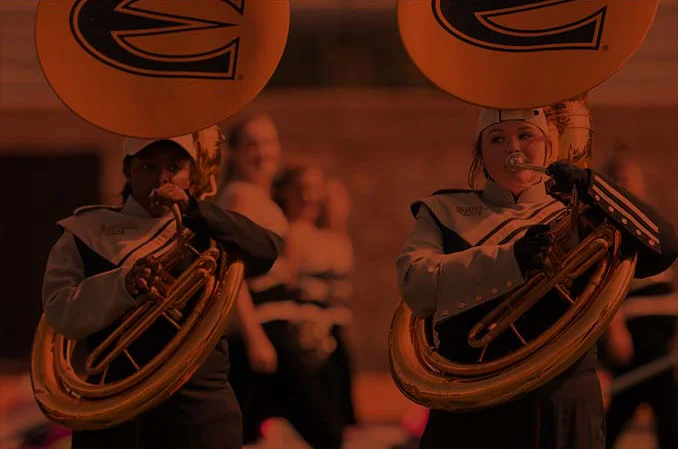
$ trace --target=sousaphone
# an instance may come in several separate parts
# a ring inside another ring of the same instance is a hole
[[[638,1],[500,0],[398,0],[398,18],[402,41],[413,61],[434,84],[461,100],[474,105],[504,109],[517,109],[543,107],[549,121],[554,149],[552,161],[562,159],[586,168],[590,165],[592,128],[586,100],[588,91],[615,73],[633,54],[642,43],[655,17],[659,0]],[[400,302],[392,320],[389,348],[391,372],[396,385],[410,399],[426,407],[451,411],[470,411],[496,406],[528,393],[558,376],[591,348],[607,327],[627,293],[635,269],[636,255],[621,255],[621,232],[612,223],[586,223],[582,206],[572,194],[567,211],[551,223],[555,242],[547,267],[501,298],[496,307],[484,316],[458,344],[476,349],[478,358],[472,363],[444,358],[437,352],[431,320],[416,318],[404,302]],[[520,318],[553,290],[566,309],[545,331],[529,332],[520,328]],[[518,349],[489,358],[485,356],[487,347],[504,332],[512,333],[522,342]],[[594,229],[577,247],[565,250],[565,244],[581,224]],[[590,275],[588,283],[575,290],[576,281],[585,273]]]
[[[145,138],[165,138],[192,133],[198,150],[198,171],[193,188],[197,197],[206,198],[216,193],[222,137],[216,124],[242,109],[263,89],[278,65],[287,41],[291,8],[287,0],[268,2],[253,0],[41,0],[37,9],[36,46],[42,70],[53,91],[70,110],[97,127],[125,136]],[[191,244],[192,233],[183,227],[178,207],[173,208],[177,231],[171,247],[157,261],[156,269],[162,283],[151,298],[127,312],[95,347],[59,336],[42,317],[35,334],[32,355],[31,376],[35,397],[43,412],[51,419],[74,430],[91,430],[111,427],[131,419],[164,401],[195,373],[223,335],[243,281],[244,266],[238,254],[226,251],[213,241],[200,253]],[[163,346],[149,359],[139,360],[132,347],[153,326],[160,322],[173,328]],[[123,378],[111,379],[107,371],[118,358],[127,359],[135,369]],[[196,252],[196,258],[180,275],[175,271],[187,249]]]

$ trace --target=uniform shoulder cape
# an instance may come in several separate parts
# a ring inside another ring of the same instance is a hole
[[[123,213],[121,207],[95,205],[82,207],[75,210],[73,215],[62,220],[57,223],[61,228],[71,233],[90,249],[116,266],[124,264],[130,259],[135,260],[151,253],[168,247],[170,240],[174,237],[176,230],[175,222],[171,215],[159,218],[131,215]]]
[[[565,211],[565,207],[559,200],[549,197],[543,202],[525,204],[522,208],[515,209],[485,202],[481,191],[452,189],[436,191],[433,195],[416,202],[410,207],[415,218],[422,206],[426,207],[433,216],[439,227],[457,234],[461,237],[471,246],[476,246],[484,244],[503,244],[511,242],[520,237],[529,226],[540,223],[547,223]]]

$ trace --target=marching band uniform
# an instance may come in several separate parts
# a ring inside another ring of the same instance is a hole
[[[91,206],[78,209],[72,216],[57,223],[64,232],[50,252],[43,284],[43,303],[48,322],[59,333],[70,339],[84,340],[89,350],[102,341],[123,314],[138,302],[126,290],[126,275],[137,261],[149,255],[160,256],[170,249],[177,230],[172,214],[154,218],[130,195],[122,207]],[[194,375],[166,401],[132,420],[110,429],[74,432],[72,447],[76,449],[108,448],[123,449],[133,448],[228,449],[241,447],[241,420],[239,407],[228,381],[228,350],[225,335]],[[268,271],[276,259],[281,245],[280,238],[236,212],[224,212],[216,205],[191,198],[183,217],[183,225],[196,234],[190,243],[200,251],[206,249],[211,237],[228,252],[237,251],[242,257],[247,275],[259,275]],[[148,360],[157,353],[159,344],[176,331],[163,327],[164,322],[158,322],[128,348],[138,362]],[[119,358],[110,365],[106,381],[116,380],[135,370],[125,358]],[[125,155],[132,156],[155,141],[150,141]],[[195,255],[187,250],[184,264],[188,264]],[[195,159],[194,150],[177,141]]]
[[[285,257],[280,257],[268,273],[246,279],[258,319],[276,351],[278,362],[277,372],[270,374],[258,373],[250,368],[242,335],[234,334],[231,338],[231,381],[241,406],[243,415],[244,444],[254,443],[260,436],[260,426],[267,418],[280,416],[288,420],[312,448],[337,449],[341,446],[341,426],[320,379],[310,371],[305,363],[307,353],[300,347],[298,323],[302,318],[306,309],[300,307],[298,290],[288,288],[289,269]],[[236,209],[261,225],[286,237],[290,226],[281,209],[264,189],[251,183],[240,181],[233,181],[226,186],[219,201],[221,207],[229,209],[236,205]]]
[[[632,280],[626,302],[621,306],[621,312],[625,318],[633,342],[634,354],[630,364],[619,366],[605,356],[605,345],[601,345],[602,358],[614,377],[620,376],[655,360],[666,356],[675,337],[676,319],[678,308],[678,303],[672,271],[668,270],[649,278]],[[639,405],[646,402],[652,407],[658,444],[661,449],[674,448],[676,409],[678,398],[673,370],[667,370],[614,396],[607,411],[606,419],[607,447],[612,448]]]
[[[343,327],[350,323],[352,315],[347,303],[352,291],[350,277],[353,267],[353,248],[348,236],[304,222],[291,223],[289,233],[298,246],[296,252],[299,256],[296,281],[300,313],[301,335],[302,341],[307,342],[310,366],[316,369],[330,400],[330,407],[337,410],[343,428],[357,423],[352,398],[352,386],[350,360],[342,333]]]
[[[412,205],[412,212],[417,222],[397,263],[399,287],[403,298],[418,317],[432,316],[439,340],[439,354],[454,360],[471,364],[479,359],[480,351],[463,344],[471,328],[497,304],[502,296],[525,282],[523,261],[531,246],[530,226],[547,223],[564,211],[565,206],[552,195],[541,182],[524,191],[515,199],[511,192],[488,178],[485,191],[456,190],[440,191]],[[529,449],[600,449],[604,447],[604,424],[601,391],[595,371],[596,355],[595,347],[554,380],[522,398],[487,410],[461,413],[432,410],[421,443],[421,449],[447,448],[470,449],[512,448]],[[566,191],[576,184],[581,200],[593,206],[588,214],[593,221],[605,217],[614,221],[624,233],[623,247],[639,251],[636,275],[642,278],[668,269],[676,257],[677,245],[674,227],[653,209],[630,194],[616,187],[599,174],[563,163],[556,163],[549,166],[559,191]],[[544,322],[552,322],[568,304],[555,295],[540,301],[515,324],[521,331],[544,330]],[[488,347],[485,358],[519,348],[520,343],[513,333],[505,332]]]

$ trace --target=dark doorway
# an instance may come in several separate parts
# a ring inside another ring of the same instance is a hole
[[[72,214],[73,210],[80,206],[97,203],[100,199],[99,183],[100,179],[99,156],[93,153],[64,156],[24,156],[0,158],[0,193],[2,197],[3,207],[0,213],[0,308],[0,361],[29,361],[33,333],[42,312],[41,297],[42,280],[47,258],[52,247],[60,234],[55,222]]]

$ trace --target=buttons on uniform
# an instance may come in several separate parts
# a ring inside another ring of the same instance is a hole
[[[466,303],[462,302],[461,301],[458,305],[458,306],[460,309],[464,309],[467,306]]]
[[[628,225],[628,220],[626,218],[622,218],[621,220],[622,224],[626,225],[627,223]]]
[[[614,212],[614,208],[611,206],[608,207],[609,212]]]
[[[595,199],[596,201],[600,201],[601,199],[602,198],[598,195],[595,195]]]
[[[638,236],[642,235],[641,231],[640,230],[636,230],[635,232],[637,236],[638,234]]]
[[[482,301],[483,297],[481,295],[477,295],[475,298],[475,301],[478,302]]]
[[[496,294],[498,293],[498,289],[497,288],[493,288],[492,290],[491,288],[491,292],[492,294]]]
[[[450,313],[450,311],[446,309],[442,310],[441,311],[441,315],[444,316],[448,316]]]
[[[655,246],[655,242],[651,240],[647,243],[651,246]]]
[[[512,288],[513,284],[511,281],[507,281],[506,284],[506,286],[510,288],[511,286]]]

